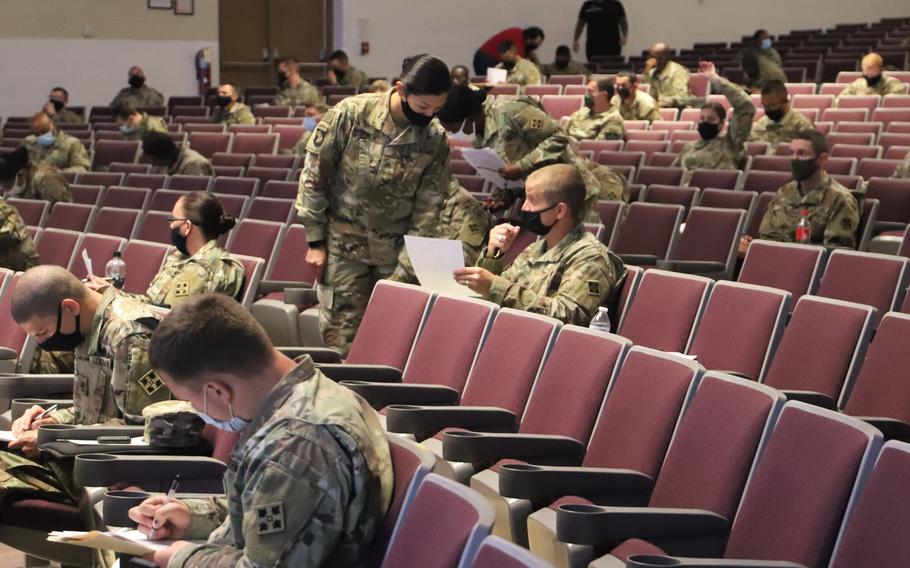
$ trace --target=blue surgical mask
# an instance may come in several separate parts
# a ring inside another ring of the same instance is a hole
[[[132,133],[136,131],[136,128],[130,126],[126,124],[120,126],[120,131],[124,134],[128,134]]]
[[[772,41],[770,38],[766,38],[761,41],[761,48],[764,49],[770,49],[772,46]]]
[[[306,116],[308,117],[304,117],[303,125],[307,132],[311,132],[315,130],[317,126],[319,121],[316,117]]]
[[[233,411],[232,405],[228,402],[228,408],[231,415],[230,419],[226,421],[217,420],[207,414],[207,391],[203,390],[204,404],[204,410],[200,413],[197,409],[197,413],[204,422],[218,429],[234,433],[244,431],[249,425],[249,421],[236,416]]]
[[[53,131],[49,131],[35,138],[39,145],[46,147],[52,146],[55,142],[55,135]]]

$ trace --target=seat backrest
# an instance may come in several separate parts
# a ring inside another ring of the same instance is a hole
[[[212,178],[208,176],[180,175],[173,175],[168,178],[166,186],[169,189],[187,191],[207,191],[211,183]]]
[[[748,475],[783,406],[785,398],[780,392],[755,382],[740,379],[721,373],[709,372],[704,375],[675,432],[650,498],[649,506],[665,508],[690,508],[707,510],[731,520],[739,503]]]
[[[122,186],[130,188],[143,188],[153,190],[164,187],[167,181],[167,175],[163,174],[128,173]]]
[[[680,205],[684,207],[684,213],[687,213],[692,206],[697,201],[700,189],[696,187],[680,186],[671,186],[654,184],[648,187],[644,190],[640,200],[649,203],[654,203],[676,205]]]
[[[244,283],[240,303],[248,310],[256,296],[260,279],[261,280],[264,271],[265,261],[261,258],[250,256],[235,254],[231,254],[232,257],[243,265],[244,269]]]
[[[745,212],[740,210],[693,207],[687,216],[685,229],[670,256],[672,260],[706,261],[718,262],[724,265],[724,273],[731,277],[735,265],[737,250],[744,223]]]
[[[805,566],[825,566],[829,559],[845,512],[863,484],[882,444],[882,434],[867,424],[837,413],[798,402],[789,402],[785,406],[767,444],[750,477],[727,543],[725,557],[733,559],[769,558],[798,563]]]
[[[642,278],[632,302],[625,313],[620,330],[621,335],[628,338],[635,344],[671,352],[684,352],[688,346],[695,326],[707,300],[713,281],[707,278],[658,270],[647,270]]]
[[[615,335],[598,332],[572,325],[562,327],[532,392],[520,425],[519,432],[529,434],[544,434],[565,436],[583,443],[587,443],[610,381],[614,376],[626,351],[631,345],[630,341]]]
[[[885,314],[882,318],[872,342],[869,346],[857,377],[851,390],[845,389],[842,398],[842,404],[845,413],[854,416],[889,418],[910,424],[910,382],[906,378],[906,371],[910,363],[910,351],[907,347],[910,336],[910,315],[892,312]]]
[[[137,231],[135,237],[140,240],[157,243],[170,244],[170,230],[168,220],[172,214],[169,208],[167,211],[159,211],[149,210],[144,213]]]
[[[710,370],[736,372],[756,381],[763,378],[785,323],[791,295],[785,291],[759,286],[729,282],[718,282],[713,289],[689,349],[687,353],[697,356],[700,363]]]
[[[234,135],[231,151],[235,153],[272,154],[277,152],[278,140],[279,136],[275,133],[238,133]]]
[[[230,147],[233,134],[229,133],[211,132],[191,132],[189,138],[189,147],[209,159],[217,152],[228,152]]]
[[[275,222],[243,219],[231,231],[226,248],[229,252],[262,258],[265,262],[269,262],[278,244],[284,233],[284,224]]]
[[[643,254],[652,255],[660,259],[666,258],[669,253],[677,235],[683,212],[683,206],[636,202],[631,204],[616,241],[614,251],[618,254]]]
[[[701,191],[700,198],[697,204],[702,207],[707,207],[727,209],[740,209],[746,212],[746,221],[750,218],[754,210],[757,199],[757,193],[750,191],[731,191],[713,188],[708,188]]]
[[[296,199],[299,187],[298,182],[292,181],[288,181],[268,180],[257,195],[261,197],[268,197],[284,199]]]
[[[112,207],[128,209],[142,210],[146,208],[151,197],[152,192],[150,189],[133,187],[109,186],[103,193],[100,203],[100,207]]]
[[[629,350],[602,406],[582,466],[630,469],[656,478],[680,415],[694,391],[704,369],[696,363],[683,358],[640,346],[634,346]]]
[[[900,179],[877,177],[872,177],[867,180],[866,191],[866,197],[879,200],[880,204],[877,220],[882,221],[902,223],[910,223],[910,179]]]
[[[755,240],[751,242],[738,278],[739,282],[781,289],[790,292],[792,300],[796,301],[805,294],[810,294],[815,291],[827,257],[827,251],[823,247],[791,243],[782,243],[760,240]]]
[[[93,217],[87,229],[88,232],[109,235],[127,239],[132,236],[137,223],[142,213],[140,210],[111,207],[101,207]]]
[[[775,192],[780,188],[788,183],[792,178],[790,171],[761,171],[753,169],[745,174],[742,189],[749,191],[755,191],[759,193],[770,192]],[[762,158],[762,156],[757,156],[753,159]]]
[[[292,169],[297,166],[298,156],[290,154],[265,154],[261,153],[255,155],[253,165],[258,166]]]
[[[856,566],[899,566],[905,563],[909,553],[908,541],[900,528],[910,525],[910,486],[905,482],[910,476],[910,444],[890,440],[883,446],[873,470],[853,507],[849,510],[835,548],[830,568],[848,568]]]
[[[417,339],[403,372],[402,381],[406,383],[422,383],[426,382],[451,388],[459,393],[462,392],[498,310],[498,305],[483,300],[453,296],[441,295],[436,298]]]
[[[27,226],[40,227],[45,223],[50,209],[50,201],[13,198],[7,198],[7,203],[14,206]]]
[[[531,391],[561,324],[558,320],[538,314],[506,308],[499,311],[466,384],[461,401],[464,406],[495,406],[512,412],[517,418],[521,416]]]
[[[75,249],[82,233],[78,231],[72,231],[61,229],[51,228],[47,228],[42,231],[41,236],[36,243],[36,249],[42,264],[51,264],[63,267],[65,268],[69,266],[70,260],[75,253]]]
[[[689,182],[689,185],[704,189],[708,187],[722,189],[727,189],[731,190],[736,188],[741,174],[740,170],[724,170],[696,169],[693,174]]]
[[[456,482],[431,472],[425,477],[414,495],[405,505],[393,533],[382,566],[389,568],[404,566],[420,566],[426,568],[460,568],[469,566],[483,539],[489,534],[494,518],[493,508],[478,493]]]
[[[432,291],[421,287],[383,280],[378,282],[374,288],[346,360],[353,364],[366,364],[385,365],[403,370],[410,354],[416,337],[430,309],[434,295]]]
[[[286,223],[290,222],[292,214],[297,214],[294,205],[294,200],[288,199],[271,198],[258,196],[253,198],[246,213],[246,218]]]
[[[125,162],[129,163],[136,162],[138,158],[141,143],[137,140],[98,140],[94,145],[93,151],[92,170],[103,171],[113,162]]]
[[[88,277],[87,269],[82,256],[84,251],[92,261],[92,268],[95,276],[104,276],[106,263],[111,259],[115,251],[122,251],[126,244],[126,239],[110,235],[86,233],[82,235],[67,268],[72,273],[82,280]]]
[[[604,244],[609,246],[618,233],[621,222],[625,215],[628,206],[624,202],[618,201],[604,201],[602,200],[598,202],[598,214],[601,224],[601,229],[598,235],[599,240]]]
[[[259,180],[255,178],[247,178],[224,176],[215,177],[210,189],[211,193],[251,196],[255,194],[259,184]]]
[[[247,152],[243,153],[233,152],[216,152],[211,158],[211,164],[214,166],[221,166],[240,167],[247,168],[253,165],[254,154]]]
[[[684,172],[683,168],[674,167],[644,166],[639,169],[635,181],[640,184],[647,185],[655,184],[668,185],[680,185]]]
[[[69,184],[69,187],[74,203],[78,203],[92,205],[94,206],[98,204],[104,190],[104,186],[94,185]]]
[[[151,282],[161,269],[170,246],[166,244],[137,240],[129,240],[123,250],[123,259],[127,266],[127,273],[124,286],[126,292],[138,294],[145,294]]]
[[[896,256],[840,250],[832,251],[817,292],[819,296],[859,303],[874,306],[880,315],[900,306],[899,302],[907,286],[907,259]]]
[[[806,391],[823,395],[829,408],[836,408],[842,388],[849,391],[863,358],[874,328],[875,309],[870,306],[811,296],[805,296],[797,302],[764,381],[767,385],[784,390]]]
[[[57,202],[54,205],[45,223],[45,228],[54,228],[81,232],[85,230],[94,211],[94,207],[90,205],[62,202]]]
[[[531,553],[525,548],[499,537],[491,535],[484,540],[472,563],[470,568],[550,568],[553,566],[541,558]]]

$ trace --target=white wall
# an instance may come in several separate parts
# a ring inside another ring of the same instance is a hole
[[[539,25],[548,35],[540,53],[542,61],[551,61],[557,44],[570,44],[581,0],[334,0],[336,19],[335,47],[346,50],[354,64],[373,76],[397,76],[403,57],[428,51],[444,59],[449,65],[464,64],[470,66],[477,47],[492,35],[507,27]],[[859,2],[821,0],[623,0],[630,25],[629,43],[623,53],[636,54],[657,40],[669,42],[674,47],[690,47],[695,41],[730,41],[763,27],[774,33],[783,33],[792,29],[830,27],[837,23],[865,22],[885,17],[910,16],[910,7],[905,0],[866,0]],[[360,56],[360,27],[365,28],[367,38],[371,43],[371,54]]]

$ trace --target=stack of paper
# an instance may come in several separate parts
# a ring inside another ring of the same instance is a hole
[[[508,75],[508,71],[505,69],[491,67],[487,69],[487,76],[486,83],[493,85],[504,83],[506,83]]]
[[[405,235],[405,242],[407,251],[416,275],[421,285],[440,293],[465,296],[477,296],[473,291],[455,281],[453,273],[457,268],[465,268],[463,246],[460,240],[437,239]]]
[[[123,529],[108,532],[92,531],[88,532],[82,531],[53,531],[49,533],[47,541],[57,542],[98,549],[109,550],[114,552],[136,556],[143,556],[168,547],[173,541],[164,540],[152,542],[148,540],[146,535],[136,530]]]
[[[501,188],[520,188],[524,187],[524,180],[519,180],[509,181],[502,177],[500,172],[506,165],[500,156],[493,150],[489,148],[475,149],[465,147],[462,151],[462,156],[470,165],[474,167],[478,175],[491,182],[494,187]]]

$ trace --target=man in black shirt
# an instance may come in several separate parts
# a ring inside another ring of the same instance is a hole
[[[579,16],[574,35],[574,51],[578,52],[580,48],[579,40],[586,24],[588,28],[586,44],[586,52],[589,63],[596,56],[613,55],[620,55],[621,47],[626,44],[628,29],[628,23],[623,5],[617,0],[589,0],[584,2],[579,12]]]

